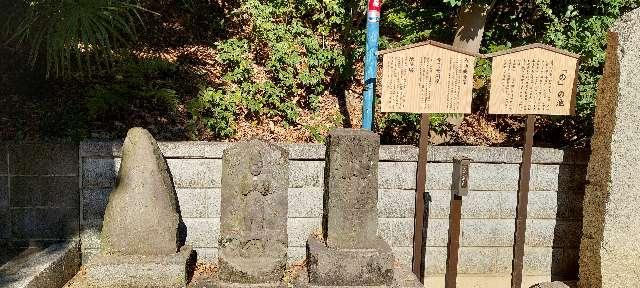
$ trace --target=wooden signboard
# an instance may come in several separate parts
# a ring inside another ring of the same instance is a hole
[[[575,98],[577,87],[577,74],[579,55],[574,54],[548,46],[539,43],[497,53],[486,55],[486,57],[493,57],[489,109],[489,114],[518,114],[573,115],[575,108]]]
[[[471,113],[471,107],[474,69],[476,59],[479,55],[466,52],[448,45],[432,41],[424,42],[395,49],[385,50],[378,53],[383,56],[382,90],[381,107],[381,112],[435,113]]]

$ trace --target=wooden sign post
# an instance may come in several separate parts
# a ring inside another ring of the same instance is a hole
[[[382,112],[404,112],[421,113],[418,162],[416,177],[415,214],[414,225],[414,245],[412,270],[422,283],[424,270],[423,264],[426,234],[425,227],[425,204],[426,170],[428,150],[430,113],[471,113],[473,78],[476,58],[480,56],[448,45],[432,41],[427,41],[394,49],[380,51],[378,55],[383,55],[382,91],[381,108]]]
[[[489,109],[490,114],[527,114],[525,141],[520,169],[516,211],[511,284],[511,288],[520,288],[522,283],[522,276],[528,199],[533,141],[535,121],[535,115],[573,115],[575,108],[575,97],[577,89],[577,79],[580,55],[575,54],[541,44],[534,44],[487,55],[486,58],[493,57]]]

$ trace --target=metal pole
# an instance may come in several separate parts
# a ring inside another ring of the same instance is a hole
[[[416,181],[415,210],[414,228],[413,257],[412,271],[418,278],[421,283],[423,283],[423,265],[425,237],[424,229],[425,213],[425,197],[426,175],[427,158],[428,154],[429,134],[430,114],[421,114],[418,162]]]
[[[373,124],[373,107],[374,103],[375,87],[377,68],[377,58],[379,34],[380,8],[380,0],[369,0],[367,18],[367,31],[366,44],[365,67],[365,73],[364,77],[365,88],[363,98],[362,121],[362,128],[368,130],[372,130]]]
[[[520,288],[522,283],[522,277],[525,239],[527,212],[530,175],[533,140],[535,121],[535,115],[527,115],[526,126],[525,143],[522,156],[522,162],[520,168],[519,183],[517,199],[515,227],[513,253],[511,288]]]

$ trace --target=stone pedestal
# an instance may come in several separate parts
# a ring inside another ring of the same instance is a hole
[[[340,249],[327,247],[323,241],[314,238],[310,238],[307,243],[307,263],[309,282],[320,286],[354,286],[391,285],[393,282],[393,272],[394,256],[390,247],[385,241],[379,238],[370,249]]]
[[[243,142],[226,149],[223,154],[221,198],[221,234],[219,242],[220,249],[218,278],[220,285],[249,284],[279,285],[286,269],[288,240],[287,229],[288,189],[288,152],[282,148],[259,141],[253,140],[248,142]]]
[[[640,280],[640,214],[637,209],[640,202],[640,178],[637,173],[640,166],[640,75],[637,70],[640,66],[640,8],[626,14],[618,20],[609,33],[607,55],[603,78],[600,82],[594,124],[595,130],[591,145],[592,153],[589,163],[584,203],[583,235],[580,250],[579,286],[592,288],[607,287],[638,287]]]
[[[101,238],[101,252],[86,265],[85,283],[80,286],[90,287],[186,287],[188,263],[193,250],[188,246],[181,246],[180,227],[182,221],[180,216],[175,189],[165,161],[156,142],[147,130],[140,128],[133,128],[128,133],[124,143],[122,161],[115,189],[111,192],[105,213]]]
[[[131,255],[109,256],[99,255],[93,258],[85,267],[86,272],[85,277],[90,286],[101,287],[111,287],[115,288],[124,287],[149,287],[164,288],[185,287],[187,283],[187,271],[186,267],[189,265],[192,249],[188,246],[183,246],[181,251],[176,254],[147,256],[141,255]]]

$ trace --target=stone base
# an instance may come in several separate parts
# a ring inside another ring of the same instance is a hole
[[[387,286],[392,285],[394,278],[394,256],[390,247],[385,241],[378,237],[374,247],[370,249],[335,249],[327,247],[323,241],[317,239],[312,236],[307,240],[307,254],[308,284],[320,286]]]
[[[576,281],[565,281],[567,282],[561,281],[556,281],[552,282],[547,282],[541,283],[531,286],[531,288],[573,288],[577,287],[577,285]]]
[[[221,282],[217,280],[204,280],[202,281],[198,281],[190,284],[189,287],[198,288],[287,288],[286,284],[282,283],[271,283],[253,284],[231,283]]]
[[[393,269],[393,280],[391,285],[336,285],[332,286],[320,285],[309,283],[309,277],[308,270],[303,270],[293,282],[291,287],[298,288],[341,288],[339,287],[348,288],[353,288],[357,287],[368,288],[424,288],[424,287],[407,267],[396,264]]]
[[[84,276],[85,285],[89,287],[119,287],[145,287],[172,288],[185,287],[188,280],[188,271],[193,250],[188,246],[183,246],[180,252],[173,255],[141,256],[143,255],[129,256],[108,256],[98,255],[93,258],[85,267],[86,272]]]
[[[218,280],[222,282],[230,283],[251,284],[278,283],[282,281],[286,267],[286,258],[257,258],[251,259],[227,257],[221,254],[218,259]]]

